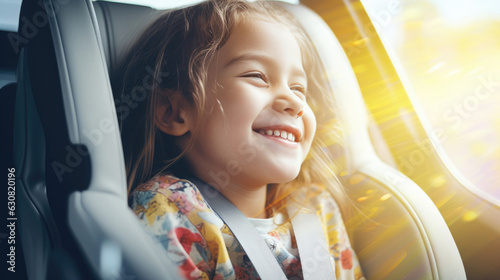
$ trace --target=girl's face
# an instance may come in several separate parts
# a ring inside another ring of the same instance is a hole
[[[235,27],[227,42],[218,52],[214,60],[209,66],[208,81],[205,85],[210,101],[192,148],[187,152],[187,158],[194,169],[195,175],[210,184],[224,187],[229,183],[253,188],[272,183],[284,183],[293,180],[298,174],[301,166],[310,148],[316,128],[316,121],[313,113],[307,103],[307,78],[302,65],[300,48],[291,31],[281,23],[257,20],[252,22],[244,21]]]

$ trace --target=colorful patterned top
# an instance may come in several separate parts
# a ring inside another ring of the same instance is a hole
[[[154,177],[154,178],[136,188],[130,198],[130,205],[139,218],[145,229],[164,248],[168,258],[179,265],[179,274],[188,279],[260,279],[256,271],[240,245],[226,225],[205,201],[196,186],[190,182],[166,175]],[[328,192],[315,188],[318,194],[308,200],[320,216],[329,245],[329,249],[332,260],[335,264],[335,272],[338,279],[364,279],[357,259],[351,247],[337,204]],[[292,232],[291,224],[284,215],[280,213],[269,219],[249,219],[264,239],[275,256],[288,279],[303,279],[301,266],[297,248]],[[297,191],[293,193],[294,198],[301,194]]]

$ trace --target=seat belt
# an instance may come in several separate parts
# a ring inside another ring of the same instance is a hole
[[[229,228],[243,248],[251,262],[254,266],[261,279],[266,280],[286,280],[287,278],[267,244],[257,231],[251,224],[243,213],[238,209],[226,198],[214,188],[207,184],[195,178],[188,179],[197,186],[203,197]]]
[[[287,278],[281,267],[265,241],[243,213],[218,191],[211,186],[194,177],[191,177],[187,179],[195,184],[201,193],[203,197],[224,222],[232,232],[246,253],[262,280],[283,280]],[[335,279],[334,265],[331,261],[321,223],[318,216],[314,212],[305,213],[299,209],[296,205],[292,204],[287,207],[289,215],[297,213],[292,220],[292,225],[296,238],[304,279],[308,280],[325,279]]]
[[[288,201],[287,208],[289,217],[294,217],[291,219],[292,227],[295,234],[303,275],[303,279],[309,280],[312,279],[336,279],[334,267],[329,252],[322,225],[318,215],[311,211],[305,213],[305,209],[300,210],[300,206]]]

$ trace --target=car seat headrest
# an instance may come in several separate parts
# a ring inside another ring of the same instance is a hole
[[[139,36],[162,11],[156,10],[149,7],[136,5],[99,1],[93,2],[100,33],[109,73],[116,71],[121,59],[129,48]]]

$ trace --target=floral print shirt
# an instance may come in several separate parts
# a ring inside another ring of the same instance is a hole
[[[130,206],[139,218],[147,232],[164,248],[168,258],[178,265],[179,273],[186,279],[260,279],[241,246],[230,230],[206,202],[195,185],[188,181],[179,179],[169,175],[161,175],[154,178],[136,188],[130,197]],[[335,269],[337,279],[364,279],[357,259],[351,247],[337,204],[328,192],[317,189],[318,194],[308,200],[319,214],[329,246],[329,250]],[[303,279],[301,265],[295,240],[293,236],[291,224],[283,214],[278,214],[271,219],[248,219],[262,236],[285,273],[288,279]],[[298,195],[296,190],[292,195]]]

